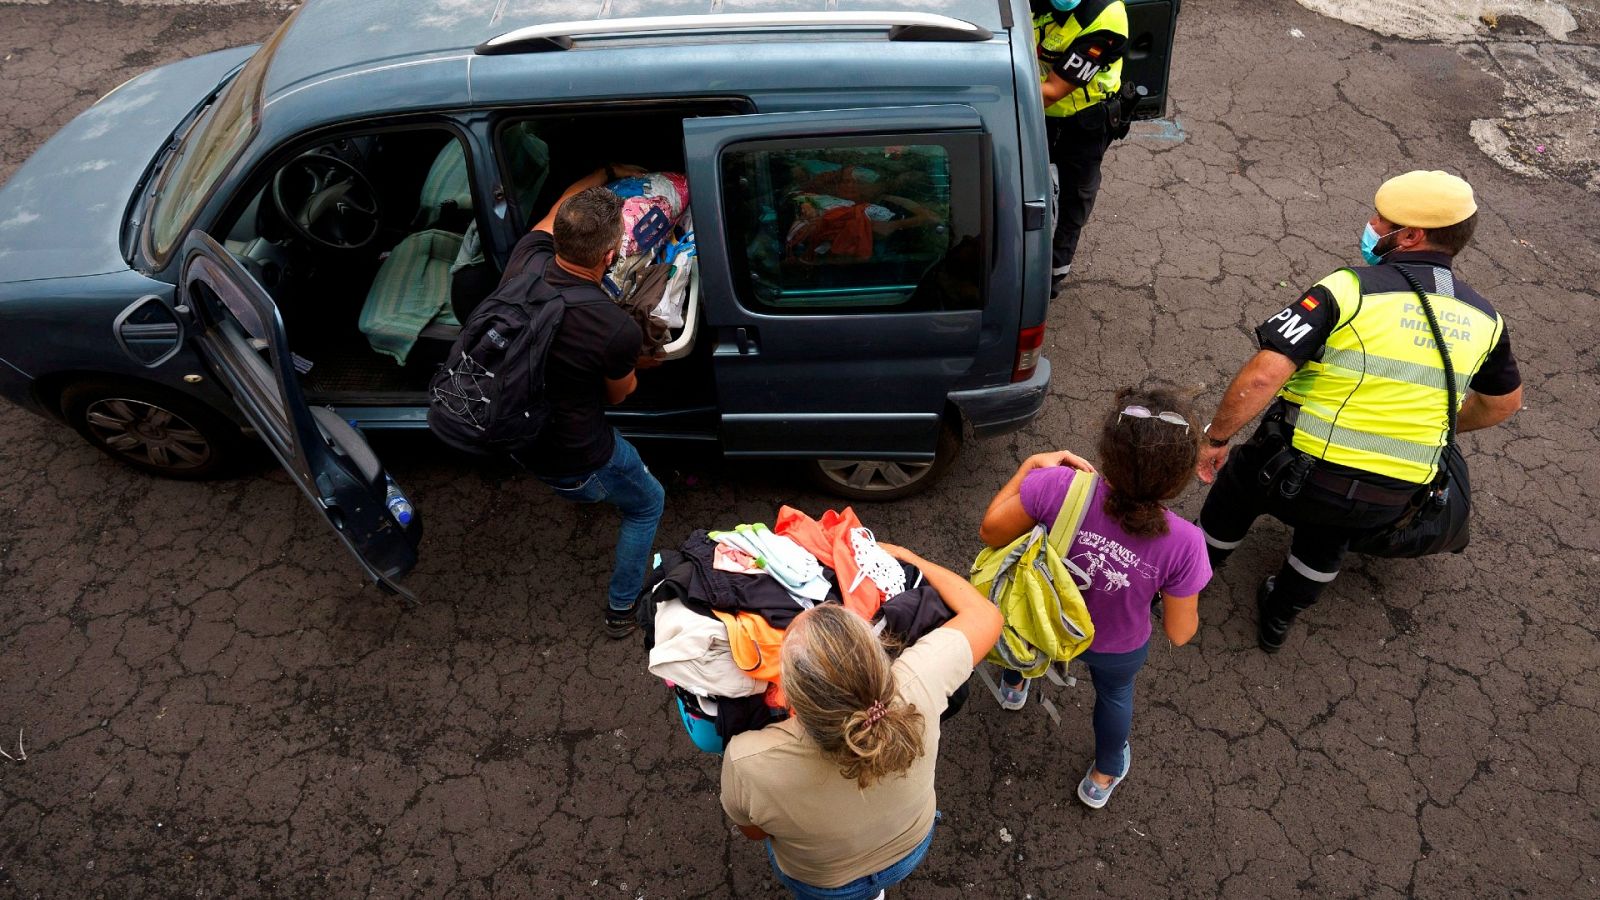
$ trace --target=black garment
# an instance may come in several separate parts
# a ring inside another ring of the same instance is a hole
[[[714,720],[717,732],[725,748],[733,737],[748,731],[756,731],[787,718],[787,711],[767,706],[764,693],[741,698],[717,698],[718,710]]]
[[[658,599],[677,598],[693,611],[710,617],[713,609],[729,612],[750,612],[758,614],[775,629],[786,629],[803,608],[780,582],[765,574],[744,574],[725,572],[714,568],[715,542],[710,539],[706,530],[702,529],[692,533],[678,551],[662,551],[662,565],[647,577],[645,593],[655,596],[658,584],[662,592]],[[842,597],[830,570],[823,569],[833,586],[822,602],[842,603]],[[654,607],[652,600],[650,607],[652,618]]]
[[[909,589],[884,602],[873,621],[886,620],[885,633],[907,647],[954,617],[952,613],[932,586],[925,583],[914,588]],[[914,574],[908,583],[916,579]]]
[[[1058,202],[1052,253],[1052,276],[1061,278],[1073,260],[1081,232],[1093,209],[1101,184],[1101,164],[1113,139],[1106,103],[1099,103],[1068,117],[1046,117],[1046,127],[1050,161],[1056,167]]]
[[[554,238],[548,232],[534,231],[522,238],[513,252],[502,279],[502,284],[529,267],[542,267],[546,283],[562,292],[568,308],[546,359],[546,384],[552,410],[534,449],[520,459],[534,474],[548,478],[574,477],[598,470],[609,461],[615,449],[614,434],[603,413],[608,404],[605,381],[625,378],[633,369],[644,337],[636,324],[598,285],[567,272],[555,262]]]
[[[1265,422],[1247,443],[1233,450],[1204,502],[1200,518],[1213,570],[1221,566],[1261,514],[1269,514],[1293,528],[1290,554],[1279,572],[1268,605],[1272,615],[1283,620],[1315,603],[1322,589],[1335,577],[1353,536],[1391,524],[1406,512],[1405,503],[1391,506],[1349,500],[1306,481],[1294,499],[1284,499],[1275,485],[1262,485],[1261,471],[1285,444],[1274,435],[1275,423]],[[1318,467],[1326,471],[1345,468],[1318,463]],[[1365,482],[1377,480],[1369,473],[1358,473]]]

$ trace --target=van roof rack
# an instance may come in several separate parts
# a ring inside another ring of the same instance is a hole
[[[575,38],[645,34],[778,30],[790,28],[863,29],[886,28],[891,41],[974,42],[991,40],[992,31],[968,21],[935,14],[911,12],[840,12],[836,11],[659,16],[556,22],[519,28],[492,38],[475,47],[478,55],[544,52],[572,49]]]

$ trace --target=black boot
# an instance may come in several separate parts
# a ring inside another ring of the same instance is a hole
[[[1276,653],[1283,647],[1294,619],[1298,611],[1291,609],[1280,609],[1271,604],[1270,599],[1276,581],[1275,577],[1266,577],[1258,588],[1257,597],[1258,621],[1258,644],[1263,651],[1270,654]]]

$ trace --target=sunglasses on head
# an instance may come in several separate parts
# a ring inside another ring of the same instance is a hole
[[[1145,419],[1154,418],[1166,423],[1183,427],[1187,434],[1190,425],[1180,414],[1170,411],[1164,411],[1157,413],[1153,413],[1148,408],[1141,406],[1128,406],[1119,413],[1118,421],[1120,422],[1124,416],[1132,418]]]

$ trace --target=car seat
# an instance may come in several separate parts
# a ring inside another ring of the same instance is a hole
[[[429,169],[420,192],[416,221],[421,229],[401,240],[381,263],[361,311],[358,326],[375,352],[387,355],[403,366],[418,338],[453,342],[461,330],[451,306],[452,270],[484,262],[475,241],[469,241],[472,259],[458,260],[466,236],[451,227],[466,219],[468,232],[475,230],[474,207],[467,157],[462,142],[452,136],[440,150]],[[516,192],[518,203],[532,203],[542,189],[549,162],[548,146],[525,128],[507,131],[507,161],[518,173],[529,173],[520,179]]]

